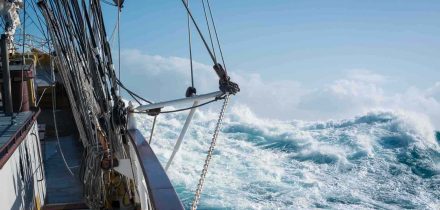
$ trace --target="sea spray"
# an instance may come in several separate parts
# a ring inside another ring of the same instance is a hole
[[[234,108],[226,117],[223,132],[220,136],[208,174],[199,209],[290,209],[307,208],[362,209],[384,208],[393,209],[406,208],[429,209],[440,209],[440,162],[439,133],[434,131],[428,119],[417,115],[401,112],[372,112],[353,119],[339,121],[313,122],[293,121],[287,122],[257,118],[247,108]],[[190,206],[215,123],[216,114],[208,111],[198,111],[181,148],[169,171],[169,175],[186,208]],[[160,115],[152,145],[161,162],[165,165],[170,155],[185,118],[185,113]],[[148,136],[152,120],[146,116],[137,116],[143,135]]]

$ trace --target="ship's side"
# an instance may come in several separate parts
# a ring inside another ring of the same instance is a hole
[[[38,126],[37,119],[38,111],[28,111],[19,113],[14,116],[6,116],[4,113],[0,114],[0,187],[2,192],[0,198],[1,209],[39,209],[44,205],[46,194],[46,179],[44,171],[42,152],[38,130]]]

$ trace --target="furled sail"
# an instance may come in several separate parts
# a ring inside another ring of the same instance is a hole
[[[5,21],[5,33],[9,38],[8,42],[10,53],[14,52],[13,42],[14,36],[16,32],[17,27],[21,24],[19,16],[19,10],[23,8],[23,0],[0,0],[0,14],[3,18]]]

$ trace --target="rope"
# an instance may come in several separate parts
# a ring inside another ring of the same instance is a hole
[[[41,95],[36,104],[36,107],[38,107],[41,101],[44,96],[46,91],[48,88],[44,88],[44,89]]]
[[[211,29],[207,15],[205,4],[203,0],[202,1],[202,2],[204,13],[205,18],[208,31],[211,45],[213,52],[214,57],[216,58],[215,60],[217,60],[217,59],[215,49],[213,42],[212,36]],[[217,63],[216,61],[215,65]]]
[[[126,87],[118,78],[117,81],[116,79],[118,85],[128,93],[140,104],[141,104],[136,98],[140,99],[147,103],[152,104],[152,102],[140,96]]]
[[[64,155],[63,149],[62,149],[59,137],[58,129],[57,124],[56,115],[55,110],[56,112],[56,92],[55,85],[53,86],[52,95],[52,108],[54,125],[56,138],[57,140],[59,150],[65,166],[68,171],[71,175],[72,176],[74,176],[74,174],[70,168],[70,167],[68,164]]]
[[[36,4],[35,1],[31,1],[31,6],[33,11],[37,18],[37,20],[41,29],[41,31],[43,35],[46,39],[48,39],[47,36],[47,35],[44,29],[40,15],[40,13],[38,13],[35,5]]]
[[[194,18],[185,1],[186,0],[181,0],[187,12],[187,13],[192,21],[197,30],[198,33],[203,42],[205,47],[209,54],[212,60],[215,64],[217,63],[216,59],[208,44],[205,39],[201,31]]]
[[[111,46],[113,49],[114,43],[114,37],[116,33],[117,29],[118,23],[116,22],[113,28],[111,35],[109,39],[110,44],[111,42]]]
[[[60,142],[58,131],[56,116],[55,109],[56,111],[56,85],[54,84],[52,88],[52,109],[54,125],[57,142],[60,152],[62,158],[65,166],[71,175],[72,176],[74,176],[74,174],[71,170],[65,158]],[[50,60],[50,64],[51,74],[53,78],[52,79],[55,83],[55,78],[54,67],[53,67],[51,59]],[[49,50],[49,54],[51,49],[50,48],[49,40],[48,39]]]
[[[107,38],[100,4],[100,0],[82,1],[69,1],[47,0],[39,2],[39,7],[46,21],[57,55],[56,59],[60,75],[68,96],[85,151],[84,166],[81,171],[80,178],[84,184],[84,201],[94,209],[100,209],[108,202],[107,198],[112,187],[104,183],[107,173],[101,169],[100,163],[106,152],[111,155],[118,155],[125,157],[122,145],[121,134],[122,126],[111,122],[111,112],[117,106],[112,102],[119,101],[118,95],[117,74],[113,65],[110,48]],[[98,139],[104,134],[105,138],[101,143]],[[98,132],[97,127],[101,128]]]
[[[205,162],[197,188],[192,205],[191,210],[196,210],[199,203],[201,194],[205,180],[208,170],[209,165],[212,158],[213,153],[219,133],[220,132],[224,116],[229,100],[229,96],[228,94],[225,98],[222,109],[221,110],[218,121],[216,125],[212,139]]]
[[[187,21],[188,39],[189,49],[190,63],[191,81],[191,85],[193,89],[194,87],[194,81],[193,68],[193,64],[192,47],[192,43],[190,25],[190,17],[188,13],[187,16]],[[186,0],[187,5],[189,6],[189,0]]]
[[[113,6],[119,6],[106,0],[101,0],[102,2],[108,5]]]
[[[118,75],[118,79],[121,80],[121,48],[120,27],[120,17],[121,11],[120,4],[121,6],[120,0],[118,0],[118,6],[117,8],[118,12],[117,17],[117,21],[118,39]]]
[[[24,71],[25,63],[25,58],[24,54],[25,52],[26,30],[26,1],[24,1],[23,4],[24,4],[23,9],[23,29],[22,33],[23,37],[22,44],[23,42],[22,51],[22,62],[23,62],[21,70],[21,91],[20,106],[18,110],[18,112],[21,112],[23,103],[24,91],[23,85],[24,77]],[[12,118],[11,119],[12,121]]]
[[[209,1],[210,0],[206,0],[210,16],[214,31],[218,47],[219,47],[219,50],[221,57],[224,69],[226,72],[227,74],[227,69],[224,58],[223,53],[219,39],[215,23],[212,12],[211,7]]]

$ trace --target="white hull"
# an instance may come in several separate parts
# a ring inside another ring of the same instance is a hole
[[[46,194],[44,169],[40,143],[38,132],[37,122],[34,121],[31,128],[22,141],[11,155],[7,161],[0,170],[0,178],[1,194],[0,199],[1,209],[21,210],[38,209],[43,206]]]

